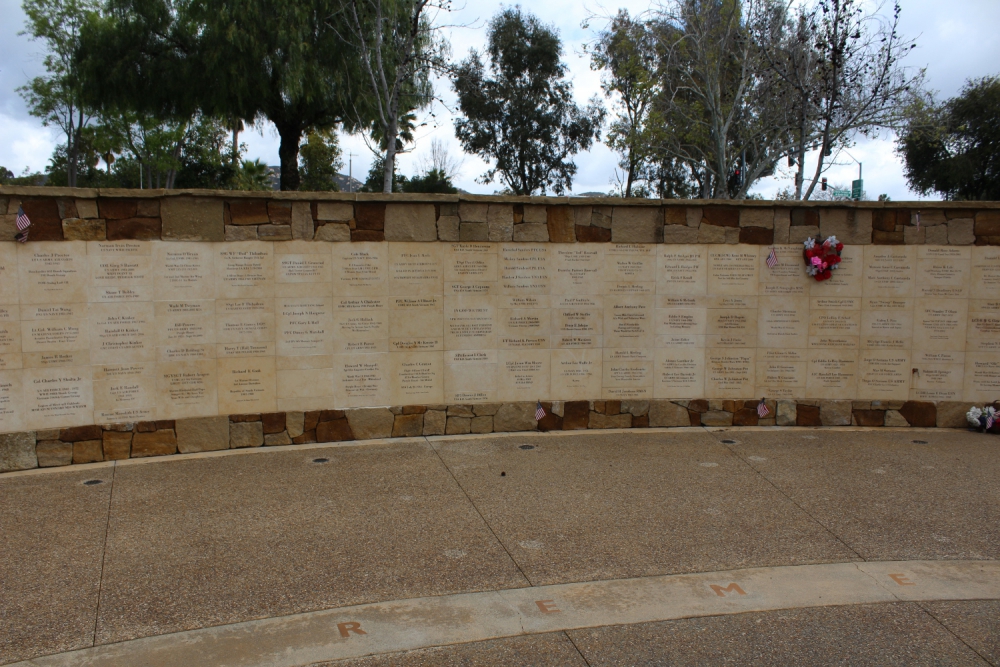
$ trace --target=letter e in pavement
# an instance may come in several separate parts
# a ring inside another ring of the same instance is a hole
[[[558,609],[556,603],[551,599],[549,600],[540,600],[535,602],[538,607],[542,613],[554,613],[562,611]]]
[[[746,595],[745,591],[736,583],[730,583],[727,587],[723,588],[722,586],[713,584],[709,586],[715,592],[717,596],[724,597],[726,592],[732,593],[734,592],[740,595]]]
[[[339,632],[342,638],[348,638],[350,633],[353,632],[359,635],[366,635],[367,633],[361,629],[361,624],[357,622],[346,622],[337,624]]]
[[[908,580],[908,577],[904,574],[888,574],[888,576],[894,580],[898,585],[902,586],[915,585],[915,583]]]

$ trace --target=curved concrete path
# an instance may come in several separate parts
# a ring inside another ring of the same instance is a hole
[[[1000,439],[958,431],[903,429],[651,429],[647,431],[458,437],[248,450],[0,475],[0,664],[69,665],[449,665],[789,664],[1000,664]]]
[[[1000,561],[906,561],[776,567],[567,584],[382,602],[146,638],[18,662],[16,667],[116,667],[127,664],[154,667],[187,667],[191,665],[229,665],[235,667],[293,667],[362,656],[577,629],[752,612],[877,603],[1000,599]]]

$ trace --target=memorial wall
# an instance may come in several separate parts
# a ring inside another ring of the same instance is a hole
[[[1000,399],[1000,206],[987,202],[888,203],[730,202],[521,197],[103,190],[0,187],[0,472],[179,452],[371,438],[554,429],[756,425],[964,426],[968,407]],[[802,241],[833,236],[844,243],[841,263],[830,279],[819,283],[805,273]],[[30,219],[26,243],[15,242],[19,209]]]
[[[272,242],[71,241],[0,245],[0,430],[7,432],[67,426],[236,414],[388,406],[545,401],[683,399],[812,399],[993,401],[1000,393],[1000,247],[848,245],[833,279],[818,283],[805,274],[800,245],[774,245],[779,263],[772,268],[764,261],[772,246],[726,245],[360,242],[335,244],[293,240]]]

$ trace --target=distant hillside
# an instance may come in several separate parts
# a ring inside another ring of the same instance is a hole
[[[337,174],[334,178],[341,192],[357,192],[364,183],[343,174]],[[272,189],[276,191],[280,189],[280,167],[268,165],[268,181]]]

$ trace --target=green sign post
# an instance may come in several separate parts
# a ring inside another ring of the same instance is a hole
[[[862,196],[863,188],[863,180],[859,178],[859,179],[852,181],[852,189],[850,194],[851,198],[859,202]]]
[[[837,199],[844,199],[851,198],[852,194],[851,191],[847,190],[833,189],[833,197]]]

